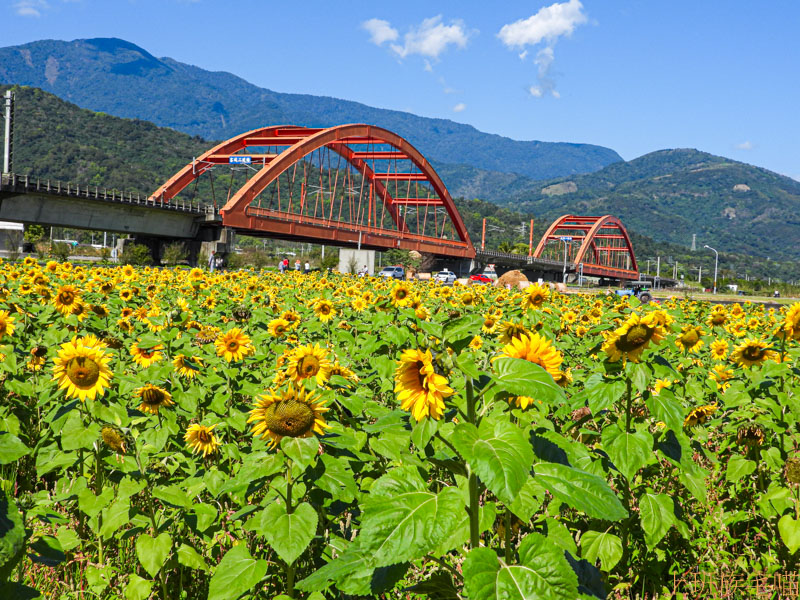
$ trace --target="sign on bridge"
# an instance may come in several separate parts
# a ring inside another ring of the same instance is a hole
[[[570,242],[574,239],[570,236],[560,236],[560,238],[559,239],[564,242]]]
[[[252,156],[246,156],[240,155],[242,156],[229,156],[229,164],[252,164]]]

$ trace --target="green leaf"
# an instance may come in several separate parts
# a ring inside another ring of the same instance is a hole
[[[524,430],[506,420],[499,420],[493,423],[485,418],[478,429],[470,423],[458,424],[451,437],[451,441],[458,451],[481,480],[500,500],[507,504],[512,503],[528,478],[534,458],[533,451]]]
[[[126,600],[147,600],[150,596],[152,590],[153,582],[140,577],[135,574],[131,574],[127,585],[125,589],[124,596]]]
[[[23,456],[30,454],[31,449],[26,446],[19,438],[12,434],[5,432],[0,432],[0,464],[7,464],[16,461]]]
[[[318,516],[313,507],[307,503],[301,503],[290,515],[286,511],[286,506],[282,503],[274,502],[263,509],[259,531],[281,559],[291,565],[305,550],[313,538],[317,528]]]
[[[182,542],[177,551],[177,556],[179,564],[194,569],[198,569],[208,571],[208,565],[200,554],[192,547]]]
[[[525,537],[519,549],[519,565],[501,565],[494,551],[488,548],[476,548],[471,551],[463,564],[464,584],[470,600],[573,600],[578,597],[578,581],[576,575],[565,558],[563,550],[549,542],[542,534],[532,533]]]
[[[535,480],[549,491],[559,500],[580,511],[584,512],[590,517],[612,521],[618,521],[629,515],[617,497],[608,485],[605,480],[598,476],[557,463],[539,463],[534,466]]]
[[[552,543],[573,555],[577,557],[577,547],[571,533],[565,523],[551,517],[545,518],[546,532],[546,538]]]
[[[42,477],[49,472],[74,464],[77,457],[75,452],[63,452],[55,443],[39,449],[36,455],[36,468],[38,477]]]
[[[108,508],[103,511],[102,525],[100,531],[101,536],[106,539],[112,536],[116,532],[129,522],[130,518],[129,513],[130,506],[128,498],[117,498]]]
[[[778,527],[781,538],[791,554],[794,554],[800,547],[800,521],[794,519],[790,514],[782,516],[778,523]]]
[[[613,534],[606,532],[599,532],[590,530],[585,532],[581,538],[581,552],[583,558],[594,564],[599,558],[601,562],[601,568],[605,571],[610,571],[620,560],[623,552],[621,539]]]
[[[78,505],[81,511],[91,518],[96,517],[111,501],[114,497],[114,492],[112,488],[105,488],[98,497],[94,493],[90,488],[84,488],[78,495]]]
[[[496,376],[495,380],[499,388],[511,394],[531,397],[535,399],[550,403],[557,403],[564,402],[566,398],[563,391],[555,382],[550,374],[540,366],[528,361],[517,358],[499,358],[494,363]]]
[[[152,490],[152,495],[166,503],[182,508],[190,508],[192,504],[191,499],[183,489],[176,485],[166,486],[155,486]]]
[[[140,563],[151,577],[155,577],[163,566],[170,552],[172,545],[172,540],[169,534],[163,533],[154,539],[148,534],[141,534],[136,541],[136,553]]]
[[[597,415],[602,411],[611,408],[616,401],[620,399],[626,390],[625,383],[621,381],[608,379],[599,374],[594,374],[586,382],[584,389],[582,393],[573,398],[573,404],[579,401],[587,401],[593,415]]]
[[[30,545],[29,548],[32,552],[27,553],[33,562],[50,566],[55,566],[64,561],[66,558],[64,551],[58,539],[51,536],[42,536]]]
[[[524,522],[528,522],[542,505],[544,494],[544,490],[532,477],[528,477],[525,483],[515,499],[508,507],[518,518]]]
[[[476,331],[479,331],[483,324],[483,317],[479,314],[470,314],[448,322],[443,326],[443,337],[446,342],[454,343],[469,337],[470,341],[474,336]]]
[[[449,487],[436,494],[425,490],[415,489],[416,482],[387,481],[385,475],[374,484],[369,497],[363,504],[364,514],[359,538],[362,550],[369,554],[376,567],[391,565],[416,559],[431,551],[451,535],[463,519],[464,501],[461,493],[457,488]],[[396,485],[396,493],[384,495],[380,492],[390,488]],[[378,485],[378,495],[374,494]]]
[[[313,463],[319,451],[319,442],[314,436],[307,438],[298,438],[284,437],[281,441],[280,445],[286,456],[290,458],[303,470]]]
[[[652,459],[653,438],[647,431],[639,431],[632,433],[624,432],[618,425],[614,424],[602,429],[602,443],[604,449],[613,463],[630,482],[636,473]]]
[[[61,432],[61,441],[62,449],[67,451],[92,448],[100,433],[100,426],[95,423],[85,424],[81,415],[78,411],[72,411],[65,422]]]
[[[353,501],[358,490],[351,468],[349,468],[349,463],[345,459],[337,458],[328,454],[321,455],[321,463],[324,468],[322,474],[315,479],[316,486],[325,491],[331,494],[333,498],[348,503]]]
[[[756,467],[755,461],[749,460],[739,455],[734,455],[729,459],[726,471],[726,479],[732,482],[736,482],[755,471]]]
[[[244,593],[250,591],[261,581],[267,570],[268,564],[266,560],[261,559],[257,560],[253,558],[245,544],[239,544],[227,552],[216,569],[209,586],[208,600],[235,600]]]
[[[674,431],[682,431],[684,418],[682,408],[672,393],[666,389],[662,389],[659,395],[650,394],[646,401],[646,405],[650,412],[656,419],[665,423],[668,428]]]
[[[654,494],[647,492],[639,499],[640,513],[642,527],[645,533],[645,538],[648,548],[652,549],[659,543],[669,529],[671,525],[676,524],[677,519],[674,514],[673,499],[665,494]]]

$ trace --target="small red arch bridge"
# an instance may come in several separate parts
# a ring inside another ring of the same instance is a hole
[[[444,183],[425,157],[405,139],[383,128],[361,123],[325,128],[313,128],[285,125],[255,129],[222,142],[185,166],[149,197],[154,206],[211,196],[221,225],[248,235],[381,250],[399,248],[454,259],[475,259],[476,252],[464,223]],[[638,279],[638,269],[630,240],[622,224],[614,216],[582,217],[567,215],[553,223],[530,256],[491,253],[491,262],[523,262],[530,266],[621,279]]]

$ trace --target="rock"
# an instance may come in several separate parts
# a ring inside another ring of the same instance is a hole
[[[737,184],[733,186],[733,191],[736,192],[740,192],[745,193],[751,191],[751,189],[748,185],[744,184]]]

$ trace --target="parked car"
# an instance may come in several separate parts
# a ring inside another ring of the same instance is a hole
[[[470,276],[470,282],[473,284],[489,284],[493,282],[490,276],[483,273],[477,273],[479,274],[474,274]]]
[[[379,277],[391,278],[400,279],[405,279],[405,272],[403,266],[387,266],[382,269],[378,274]]]
[[[616,295],[623,297],[631,296],[635,296],[644,304],[651,302],[653,298],[649,288],[650,283],[646,281],[634,281],[629,283],[629,288],[620,289],[615,291]]]
[[[456,279],[456,275],[452,271],[446,270],[442,270],[435,275],[433,279],[437,282],[447,285],[452,285]]]

